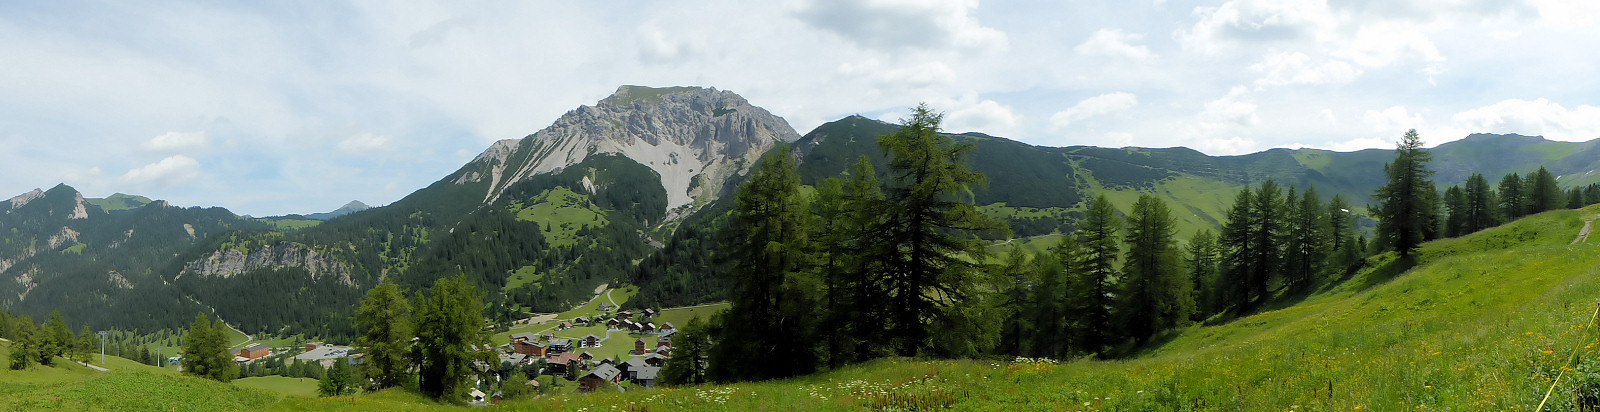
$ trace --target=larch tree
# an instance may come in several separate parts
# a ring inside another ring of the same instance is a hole
[[[1193,299],[1196,304],[1195,315],[1190,320],[1200,321],[1221,311],[1221,307],[1218,290],[1219,273],[1219,257],[1216,235],[1208,229],[1203,229],[1195,234],[1188,243],[1187,258],[1190,280],[1194,285]]]
[[[809,292],[817,289],[806,272],[810,267],[810,205],[802,193],[795,163],[788,150],[779,148],[763,158],[737,193],[732,223],[724,234],[724,249],[733,263],[731,307],[726,316],[719,341],[739,343],[718,346],[713,356],[713,380],[725,381],[781,378],[809,373],[815,369],[817,358],[813,332],[816,317],[815,300]]]
[[[888,157],[890,168],[881,246],[888,252],[883,261],[883,279],[891,312],[889,320],[897,354],[910,357],[928,346],[929,325],[958,322],[962,312],[954,309],[955,304],[968,300],[987,252],[986,242],[975,237],[976,232],[1005,231],[1002,223],[979,212],[966,196],[971,187],[985,182],[984,174],[971,170],[966,158],[976,147],[971,143],[959,143],[939,132],[943,116],[923,104],[919,104],[899,130],[879,137],[878,144]]]
[[[1076,232],[1080,251],[1076,265],[1072,299],[1079,306],[1074,309],[1079,336],[1074,340],[1084,352],[1104,354],[1105,347],[1111,344],[1115,336],[1112,329],[1112,317],[1114,289],[1117,273],[1115,265],[1120,256],[1120,237],[1123,221],[1116,216],[1116,212],[1107,197],[1101,194],[1092,201]]]
[[[400,386],[410,378],[412,338],[416,336],[414,330],[414,321],[410,304],[401,288],[390,280],[386,279],[368,291],[362,301],[355,320],[360,332],[356,343],[365,353],[364,362],[359,366],[369,381],[369,391]]]
[[[474,283],[462,275],[437,279],[422,304],[418,306],[416,320],[419,387],[424,394],[437,399],[455,401],[464,398],[470,386],[471,362],[479,356],[476,346],[484,344],[482,300]]]
[[[1425,241],[1430,239],[1437,229],[1438,206],[1435,200],[1438,192],[1429,178],[1433,173],[1427,166],[1432,154],[1422,148],[1423,142],[1413,128],[1407,132],[1397,146],[1395,160],[1384,167],[1388,183],[1377,189],[1373,198],[1379,202],[1377,217],[1379,221],[1377,230],[1378,236],[1403,257],[1409,256]]]
[[[1315,276],[1320,272],[1324,259],[1328,233],[1322,221],[1323,209],[1320,198],[1313,187],[1308,187],[1301,196],[1291,198],[1292,202],[1287,204],[1284,258],[1284,275],[1293,287],[1302,288],[1308,287],[1316,280]]]
[[[1467,179],[1463,190],[1466,198],[1466,209],[1464,227],[1467,234],[1483,230],[1498,224],[1495,217],[1495,194],[1490,187],[1485,177],[1479,173],[1474,173]]]
[[[1153,195],[1141,194],[1127,219],[1127,235],[1125,239],[1129,251],[1123,266],[1124,277],[1119,284],[1118,313],[1124,327],[1136,343],[1143,344],[1157,333],[1188,321],[1194,309],[1193,286],[1187,275],[1180,270],[1180,254],[1175,236],[1175,222],[1166,203]]]
[[[1526,178],[1524,191],[1528,197],[1528,214],[1534,214],[1557,209],[1565,205],[1564,192],[1560,189],[1555,176],[1541,165],[1538,170]]]
[[[1444,202],[1445,214],[1443,236],[1448,237],[1456,237],[1470,233],[1467,229],[1468,201],[1464,190],[1457,186],[1451,186],[1444,191]]]
[[[1528,214],[1527,197],[1525,193],[1522,178],[1514,172],[1503,177],[1499,185],[1499,204],[1500,214],[1504,221],[1512,221]]]

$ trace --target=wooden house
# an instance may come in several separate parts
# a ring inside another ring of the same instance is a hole
[[[245,358],[251,360],[258,359],[270,355],[270,347],[263,344],[258,343],[239,350],[236,355],[239,357]]]
[[[619,370],[609,365],[600,365],[578,379],[580,392],[593,392],[608,383],[621,382],[622,376]]]

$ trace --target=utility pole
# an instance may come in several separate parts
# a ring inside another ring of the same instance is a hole
[[[101,331],[97,333],[102,339],[101,351],[102,359],[102,364],[106,364],[105,357],[105,343],[107,335],[107,331]]]

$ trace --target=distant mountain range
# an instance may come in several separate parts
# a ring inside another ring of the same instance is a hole
[[[758,158],[783,142],[799,160],[804,184],[837,175],[864,154],[887,171],[875,139],[898,126],[856,116],[829,122],[800,137],[786,122],[732,92],[696,87],[654,88],[624,85],[606,100],[568,112],[550,126],[525,138],[499,141],[460,169],[392,204],[374,209],[355,201],[335,211],[304,216],[326,222],[299,230],[271,225],[217,208],[176,208],[162,201],[122,194],[90,200],[65,185],[33,191],[0,203],[0,305],[39,318],[59,308],[75,323],[148,329],[186,325],[196,311],[212,311],[247,331],[305,331],[328,337],[350,335],[349,317],[364,290],[381,279],[393,279],[412,290],[426,288],[435,278],[462,273],[492,291],[489,301],[547,312],[587,297],[598,283],[629,281],[643,286],[637,304],[681,304],[716,299],[725,288],[707,254],[715,245],[709,234],[730,207],[729,195]],[[1125,211],[1139,193],[1154,193],[1172,204],[1184,238],[1197,229],[1217,226],[1239,188],[1268,179],[1303,188],[1313,184],[1324,197],[1338,194],[1361,206],[1384,180],[1382,168],[1393,150],[1338,152],[1314,149],[1278,149],[1238,156],[1211,156],[1186,148],[1042,147],[978,133],[954,135],[976,145],[971,165],[988,176],[988,185],[974,188],[970,197],[985,211],[1010,222],[1019,238],[1070,230],[1089,198],[1103,192]],[[1433,148],[1435,179],[1443,189],[1477,171],[1492,178],[1548,167],[1568,187],[1600,182],[1600,140],[1573,144],[1517,135],[1474,135]]]

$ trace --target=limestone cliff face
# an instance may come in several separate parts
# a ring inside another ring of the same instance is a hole
[[[747,172],[761,154],[778,143],[795,141],[800,137],[785,120],[753,105],[737,94],[712,88],[685,87],[657,88],[622,86],[611,96],[592,106],[582,106],[565,114],[549,127],[522,139],[503,140],[495,143],[452,177],[457,184],[488,182],[483,202],[492,202],[511,185],[535,175],[554,172],[583,161],[590,155],[605,153],[620,154],[652,169],[660,175],[668,196],[668,220],[686,215],[715,197],[728,177]]]
[[[344,284],[354,286],[349,267],[343,262],[335,258],[321,254],[302,244],[290,242],[279,242],[256,246],[247,250],[228,248],[215,251],[204,257],[186,264],[176,277],[193,276],[211,277],[216,276],[228,278],[259,269],[296,268],[304,269],[314,278],[319,279],[332,276]]]

